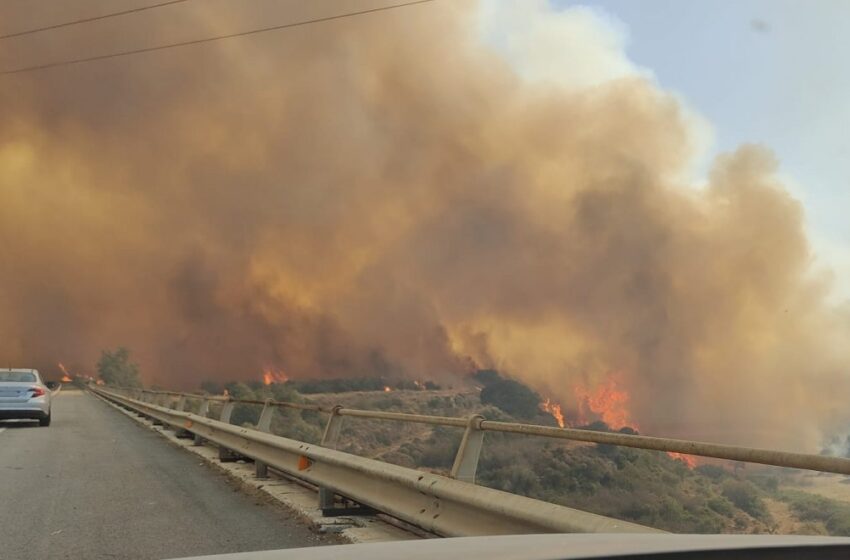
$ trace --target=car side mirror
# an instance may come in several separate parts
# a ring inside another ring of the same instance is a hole
[[[59,383],[55,381],[47,381],[45,384],[46,387],[51,390],[55,390],[59,385]]]

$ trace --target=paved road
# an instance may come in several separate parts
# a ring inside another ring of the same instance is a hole
[[[53,403],[53,423],[49,428],[38,427],[37,423],[0,422],[0,558],[20,560],[63,559],[157,559],[206,554],[330,544],[279,508],[234,490],[224,476],[199,462],[198,458],[167,443],[163,438],[91,396],[77,391],[62,391]]]

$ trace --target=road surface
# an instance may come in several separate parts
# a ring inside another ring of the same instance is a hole
[[[117,559],[157,559],[206,554],[332,544],[277,507],[235,490],[224,476],[91,395],[77,391],[62,391],[53,402],[53,425],[43,429],[36,423],[0,422],[0,558],[22,560],[102,558]]]

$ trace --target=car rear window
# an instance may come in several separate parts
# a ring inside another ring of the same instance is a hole
[[[37,382],[36,376],[30,372],[12,371],[0,371],[0,382]]]

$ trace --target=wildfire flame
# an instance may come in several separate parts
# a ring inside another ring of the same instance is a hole
[[[384,386],[383,391],[386,392],[390,392],[393,390],[388,386]]]
[[[65,366],[60,362],[58,365],[59,369],[63,372],[63,377],[61,378],[61,382],[65,383],[69,383],[73,381],[73,379],[69,372],[67,370]]]
[[[682,461],[689,469],[694,469],[697,465],[697,461],[695,457],[690,455],[674,452],[667,452],[668,456],[676,460]]]
[[[582,387],[576,387],[575,392],[579,402],[579,413],[582,423],[587,424],[588,411],[598,417],[612,429],[617,430],[627,427],[637,430],[637,425],[631,418],[631,414],[628,408],[630,397],[627,391],[619,386],[619,382],[616,376],[612,375],[592,392]],[[695,456],[674,452],[667,452],[668,456],[685,464],[691,470],[697,466],[697,460]]]
[[[584,387],[576,386],[575,392],[579,405],[579,416],[586,424],[586,418],[592,414],[600,419],[613,430],[618,430],[624,427],[637,428],[628,409],[630,397],[627,391],[619,387],[619,383],[615,377],[611,376],[603,383],[591,391]]]
[[[565,419],[560,404],[553,402],[547,397],[544,402],[540,403],[541,410],[548,413],[554,417],[560,427],[563,428],[565,427]]]
[[[262,375],[263,383],[268,386],[274,383],[284,383],[288,380],[288,376],[281,370],[276,371],[271,368],[264,368]]]

